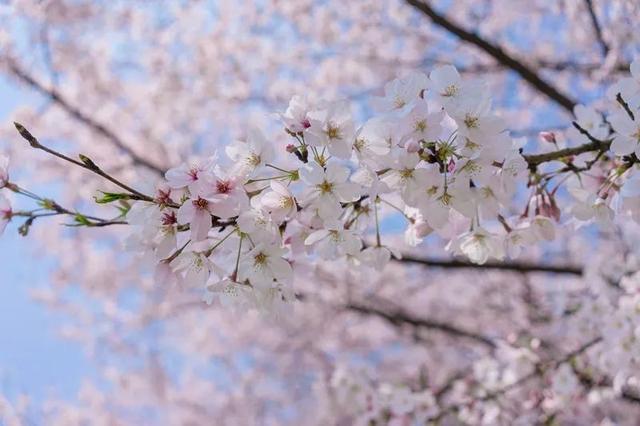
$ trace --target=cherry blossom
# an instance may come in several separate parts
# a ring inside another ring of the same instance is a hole
[[[9,165],[9,157],[2,155],[0,155],[0,188],[2,188],[6,186],[9,182],[9,173],[8,169]]]
[[[0,194],[0,234],[3,233],[7,225],[11,219],[13,214],[11,206],[8,199],[4,195]]]

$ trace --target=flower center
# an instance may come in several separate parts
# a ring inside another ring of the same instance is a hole
[[[281,208],[285,209],[289,209],[293,207],[294,203],[293,199],[290,197],[281,197],[279,201],[280,201],[279,204]]]
[[[330,230],[329,233],[329,235],[331,239],[334,243],[337,243],[342,241],[342,239],[339,232],[336,230]]]
[[[335,125],[335,124],[330,122],[327,126],[327,130],[325,132],[328,138],[333,140],[334,139],[340,139],[341,135],[340,128]]]
[[[322,194],[332,193],[334,185],[331,183],[325,180],[320,184],[316,186],[318,187],[318,188]]]
[[[415,131],[422,132],[424,132],[427,128],[427,124],[426,120],[422,119],[424,120],[420,120],[415,123]]]
[[[413,169],[406,168],[402,170],[401,169],[400,174],[401,178],[407,180],[405,179],[410,179],[413,175],[414,171]]]
[[[457,86],[453,84],[447,86],[441,94],[445,97],[451,97],[455,96],[458,92],[459,90]]]
[[[169,226],[177,223],[177,218],[175,212],[171,211],[172,212],[167,212],[163,213],[162,220],[161,220],[163,225],[165,226]]]
[[[471,115],[470,114],[466,114],[464,121],[465,126],[470,129],[479,127],[478,126],[479,118]]]
[[[230,181],[226,180],[219,180],[217,181],[216,182],[216,188],[217,192],[222,194],[226,194],[230,192],[232,188],[232,185]]]
[[[399,96],[395,96],[397,97],[394,100],[394,107],[397,109],[399,109],[405,106],[406,105],[406,101]]]
[[[200,197],[198,197],[198,199],[192,201],[193,205],[198,209],[203,210],[207,209],[209,203],[207,200]]]
[[[258,252],[254,257],[254,266],[260,267],[265,266],[267,261],[268,257],[265,253],[261,252]]]
[[[171,190],[166,191],[160,190],[158,190],[155,201],[159,204],[168,204],[171,200],[170,201]]]

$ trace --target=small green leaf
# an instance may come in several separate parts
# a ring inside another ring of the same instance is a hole
[[[75,222],[79,224],[79,225],[90,226],[93,224],[83,215],[79,213],[77,213],[74,218]]]
[[[99,191],[102,193],[102,197],[94,197],[96,203],[101,204],[107,204],[115,201],[122,200],[126,200],[130,198],[130,194],[120,193],[114,193]]]

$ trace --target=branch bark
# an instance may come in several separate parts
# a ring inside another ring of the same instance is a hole
[[[586,7],[593,25],[596,38],[601,47],[603,55],[605,58],[608,54],[610,49],[603,36],[602,29],[595,11],[594,6],[592,0],[585,0]]]
[[[519,261],[505,262],[490,261],[483,264],[476,264],[468,261],[452,259],[453,260],[442,260],[426,258],[404,254],[402,259],[398,259],[399,262],[419,264],[421,265],[449,269],[463,269],[467,268],[480,269],[510,271],[523,273],[536,272],[545,272],[549,273],[581,276],[583,272],[581,267],[573,265],[553,265]]]
[[[403,325],[410,325],[416,328],[424,328],[439,331],[456,338],[465,338],[481,344],[490,348],[495,348],[497,344],[488,337],[442,322],[436,320],[420,318],[400,310],[390,312],[371,306],[355,303],[346,304],[346,309],[362,314],[377,316],[396,326]]]
[[[512,70],[539,92],[547,97],[572,114],[576,101],[543,79],[531,68],[505,51],[501,46],[492,43],[479,36],[479,35],[468,30],[439,13],[432,7],[428,1],[422,0],[406,0],[407,3],[428,17],[436,25],[459,38],[463,41],[475,46],[489,55],[505,67]]]
[[[123,140],[108,128],[80,110],[79,108],[73,105],[61,94],[57,90],[46,87],[38,81],[14,62],[10,60],[8,62],[8,69],[15,77],[45,97],[52,101],[66,112],[77,121],[85,125],[114,144],[119,149],[127,154],[135,165],[144,167],[152,171],[161,176],[164,174],[164,169],[134,152]]]

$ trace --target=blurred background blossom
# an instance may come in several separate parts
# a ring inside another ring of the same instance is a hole
[[[543,340],[547,354],[560,354],[577,346],[582,317],[552,321],[576,309],[573,299],[588,287],[606,286],[608,267],[618,276],[638,246],[638,228],[631,225],[607,232],[590,228],[575,233],[568,228],[560,240],[526,252],[524,258],[581,265],[590,258],[588,282],[570,274],[450,270],[397,263],[369,276],[352,276],[348,270],[319,266],[302,272],[297,291],[309,296],[287,316],[276,321],[251,313],[240,316],[202,304],[198,295],[157,287],[148,268],[121,251],[121,236],[116,229],[70,229],[55,221],[33,225],[28,241],[9,231],[0,240],[0,419],[7,424],[96,425],[145,424],[226,424],[230,425],[353,424],[353,406],[379,403],[392,408],[385,421],[415,425],[403,413],[422,407],[427,414],[435,403],[419,392],[426,388],[443,391],[434,395],[453,398],[469,383],[453,379],[472,370],[476,377],[508,383],[509,378],[486,376],[499,368],[477,362],[496,349],[476,338],[480,334],[512,343],[527,341],[533,352]],[[84,153],[128,183],[160,178],[162,172],[196,155],[210,155],[258,126],[275,146],[283,148],[287,141],[276,116],[296,93],[320,99],[349,98],[360,121],[372,116],[372,97],[382,95],[385,82],[415,70],[428,73],[435,65],[454,64],[466,79],[483,79],[492,90],[495,106],[515,136],[525,138],[527,153],[552,150],[550,131],[560,147],[584,143],[570,127],[576,104],[602,109],[607,87],[627,73],[640,44],[640,5],[636,1],[574,0],[338,1],[332,0],[168,1],[0,0],[0,149],[11,157],[12,176],[70,206],[90,212],[98,210],[90,201],[105,182],[25,147],[11,121],[26,123],[34,134],[63,151]],[[607,397],[611,382],[580,393],[568,371],[554,387],[555,399],[536,395],[538,404],[517,424],[534,424],[541,419],[562,424],[631,424],[640,414],[637,403]],[[516,424],[517,404],[507,398],[500,407],[469,408],[450,424]],[[527,354],[504,349],[501,361],[510,373],[535,364]],[[444,259],[442,240],[427,240],[414,252]],[[474,336],[459,336],[433,324],[453,324]],[[560,409],[564,389],[575,402],[572,413]],[[521,391],[529,396],[548,392],[544,384]],[[390,234],[402,229],[391,217],[383,225]],[[576,119],[589,121],[589,112],[580,107],[575,110]],[[430,324],[417,325],[411,318],[429,318]]]

